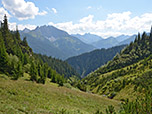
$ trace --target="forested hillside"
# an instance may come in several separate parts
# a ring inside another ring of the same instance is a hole
[[[58,83],[62,85],[65,80],[64,77],[69,77],[73,75],[77,75],[77,73],[72,69],[70,65],[69,65],[65,62],[63,62],[60,60],[49,58],[45,56],[39,55],[34,54],[32,50],[28,45],[26,38],[25,36],[22,42],[20,35],[18,30],[14,31],[10,31],[8,27],[8,24],[6,15],[5,14],[4,21],[1,25],[0,32],[0,73],[4,73],[8,75],[13,79],[16,80],[20,77],[23,77],[24,73],[26,73],[30,74],[31,78],[30,79],[31,81],[35,81],[39,83],[45,83],[46,79],[47,78],[51,78],[53,82]]]
[[[100,49],[96,50],[86,53],[83,54],[78,56],[72,57],[66,60],[81,76],[82,77],[84,77],[98,68],[102,65],[103,65],[110,60],[117,54],[115,53],[120,53],[120,51],[127,45],[121,45],[123,46],[118,46],[107,49]]]
[[[130,43],[126,48],[122,50],[120,54],[118,54],[110,61],[105,65],[99,68],[94,72],[89,74],[86,78],[85,77],[81,83],[88,86],[85,87],[89,87],[90,91],[95,92],[93,93],[103,94],[109,97],[109,98],[122,99],[129,98],[133,98],[138,95],[136,94],[138,93],[142,93],[143,91],[148,89],[152,87],[151,85],[152,63],[151,65],[152,57],[152,29],[149,37],[144,31],[141,38],[139,33],[137,38],[136,36],[135,42]]]
[[[52,56],[49,57],[45,55],[37,54],[35,54],[35,58],[36,57],[43,61],[43,62],[48,64],[52,69],[56,70],[56,72],[57,72],[62,75],[63,75],[67,78],[71,77],[72,76],[78,76],[76,77],[80,78],[79,75],[74,68],[71,67],[67,62],[54,58],[50,57]]]

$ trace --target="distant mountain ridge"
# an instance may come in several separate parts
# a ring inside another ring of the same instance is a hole
[[[65,60],[70,57],[79,55],[83,53],[93,51],[94,49],[109,48],[120,45],[124,44],[128,44],[135,39],[135,36],[122,35],[117,37],[110,37],[106,39],[104,39],[101,37],[100,36],[88,33],[87,33],[83,35],[78,34],[74,35],[69,35],[68,33],[53,26],[49,26],[43,25],[45,26],[35,27],[37,28],[33,30],[25,29],[22,31],[20,31],[22,40],[24,38],[22,37],[27,37],[27,41],[29,45],[33,50],[36,53],[44,54],[45,55],[54,57],[60,59]]]
[[[87,33],[83,35],[77,34],[73,35],[75,34],[72,35],[78,38],[82,41],[87,44],[91,44],[92,45],[98,49],[104,48],[108,49],[106,48],[112,48],[110,47],[121,45],[128,44],[133,41],[135,40],[136,35],[128,36],[130,35],[121,35],[116,37],[112,37],[112,36],[105,39],[97,35],[92,34],[88,33]]]
[[[95,49],[92,45],[86,44],[77,38],[68,34],[68,33],[53,26],[48,26],[44,25],[44,26],[37,27],[36,29],[29,31],[27,29],[20,32],[21,33],[21,37],[27,37],[27,40],[30,46],[36,54],[37,53],[44,54],[48,56],[51,56],[56,58],[63,59],[63,60],[68,58],[72,56],[75,56],[81,54],[85,52],[87,52],[91,51]]]
[[[116,40],[120,42],[121,42],[131,37],[128,35],[121,35],[114,38],[118,39]]]
[[[119,42],[118,42],[116,38],[112,37],[108,37],[110,38],[99,40],[101,41],[94,42],[93,45],[94,46],[99,49],[103,48],[107,48],[105,49],[118,45]]]
[[[137,35],[133,35],[128,38],[120,42],[119,45],[128,44],[129,44],[135,40],[136,36]]]
[[[96,42],[103,39],[102,37],[92,34],[88,33],[83,34],[85,35],[75,34],[71,35],[76,37],[85,43],[89,44],[93,44],[91,43]]]

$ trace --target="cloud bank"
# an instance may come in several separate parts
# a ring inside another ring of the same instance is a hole
[[[117,13],[108,14],[106,19],[104,20],[93,21],[94,17],[93,15],[88,15],[88,16],[81,19],[80,19],[78,23],[73,23],[72,21],[63,23],[56,23],[50,22],[49,25],[52,25],[56,27],[66,31],[71,34],[75,34],[79,33],[80,34],[89,33],[87,32],[99,35],[103,37],[116,36],[123,34],[132,35],[130,34],[135,34],[138,32],[149,31],[150,28],[152,24],[152,13],[146,13],[139,16],[131,17],[132,12],[128,11],[127,12]]]

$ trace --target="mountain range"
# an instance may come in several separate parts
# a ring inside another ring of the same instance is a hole
[[[91,51],[95,49],[96,48],[91,45],[87,44],[83,42],[77,38],[68,34],[68,33],[62,30],[60,30],[52,26],[48,26],[44,25],[46,26],[37,27],[36,29],[32,30],[24,29],[24,30],[19,33],[21,33],[21,37],[27,37],[27,41],[29,45],[33,50],[36,53],[44,54],[48,56],[51,56],[56,58],[63,59],[63,60],[68,58],[72,56],[75,56],[81,54],[85,52],[87,52]]]
[[[78,38],[82,41],[87,44],[91,44],[92,45],[98,49],[105,48],[111,48],[111,47],[125,44],[129,44],[131,42],[135,40],[136,35],[128,36],[130,35],[121,35],[116,37],[112,37],[112,36],[105,39],[97,35],[92,34],[88,33],[83,35],[78,34],[72,35]]]
[[[44,25],[44,26],[37,27],[36,29],[32,30],[30,30],[26,28],[22,31],[20,31],[21,36],[22,40],[25,36],[27,39],[27,41],[29,45],[33,50],[33,52],[40,54],[41,54],[54,57],[60,59],[65,60],[70,57],[80,55],[80,54],[92,51],[96,49],[107,48],[111,48],[111,47],[120,45],[124,44],[128,44],[135,39],[135,35],[131,36],[126,35],[122,35],[117,37],[109,37],[106,39],[103,38],[97,35],[92,34],[88,33],[84,34],[85,35],[75,34],[69,35],[68,33],[53,26],[48,26]]]

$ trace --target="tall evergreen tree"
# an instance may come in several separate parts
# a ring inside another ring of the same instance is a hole
[[[48,65],[46,63],[43,65],[44,77],[47,78],[48,72]]]
[[[142,36],[142,40],[145,40],[147,36],[146,33],[147,32],[143,32]]]
[[[152,27],[151,25],[150,36],[150,40],[152,43]]]
[[[149,44],[152,48],[152,29],[152,25],[151,27],[150,34],[149,41],[150,39],[150,44]],[[152,53],[152,49],[150,48],[151,53]]]
[[[24,63],[24,56],[22,51],[20,47],[18,45],[17,51],[17,55],[22,63]]]
[[[12,48],[13,43],[13,39],[11,35],[10,34],[8,27],[8,22],[7,17],[5,14],[2,26],[2,34],[3,36],[6,49],[6,50],[9,54],[12,53],[13,53]]]
[[[27,65],[25,64],[29,63],[29,56],[26,52],[24,55],[24,61],[23,65]]]
[[[36,66],[34,62],[31,63],[30,72],[30,76],[31,76],[30,80],[32,81],[36,81],[37,83],[38,79],[38,72]]]
[[[18,27],[16,25],[16,31],[15,35],[18,42],[19,43],[21,43],[20,32],[19,34]]]
[[[17,63],[17,67],[12,70],[14,70],[13,79],[15,80],[19,79],[18,78],[23,76],[22,63],[20,61]]]
[[[140,41],[140,33],[138,33],[138,41]]]
[[[9,31],[8,26],[8,22],[6,14],[4,17],[3,23],[4,22],[2,25],[3,29],[4,27],[4,32]]]
[[[40,66],[40,76],[39,74],[40,77],[38,82],[41,83],[43,83],[44,84],[46,79],[44,73],[44,67],[42,66]]]
[[[6,73],[7,72],[8,62],[8,55],[6,51],[6,50],[2,36],[1,31],[0,34],[0,70],[1,72]]]
[[[22,43],[23,46],[28,46],[27,39],[28,38],[24,37]]]

